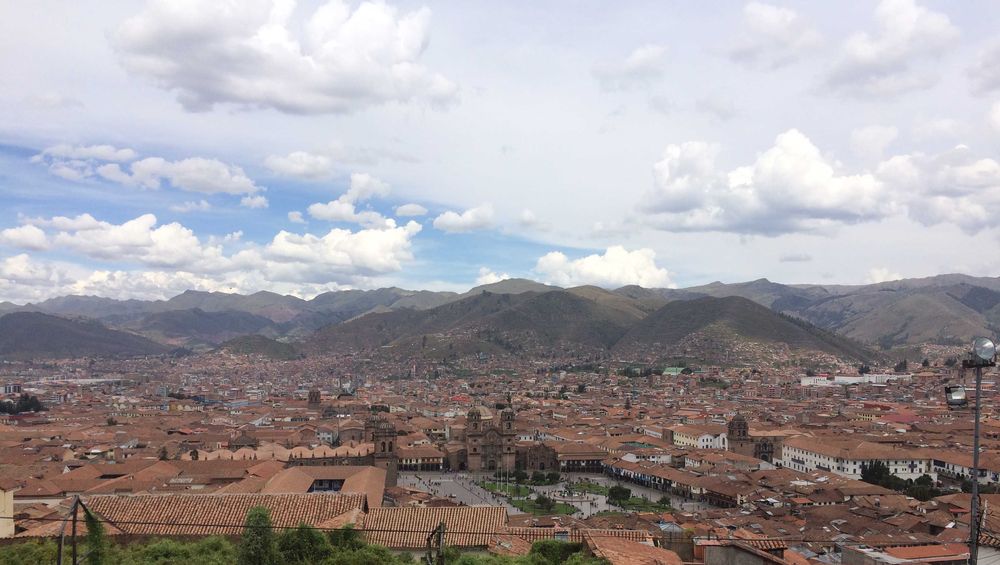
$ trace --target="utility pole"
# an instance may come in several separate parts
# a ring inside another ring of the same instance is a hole
[[[441,522],[438,527],[433,530],[427,537],[426,561],[427,565],[444,565],[444,536],[446,527],[444,522]]]
[[[970,526],[970,565],[978,565],[978,546],[980,526],[979,501],[980,424],[982,383],[982,367],[976,366],[976,395],[974,413],[973,461]]]
[[[973,458],[970,527],[969,548],[969,565],[978,565],[978,549],[981,515],[979,508],[980,448],[980,426],[982,383],[982,368],[996,366],[997,348],[993,341],[987,338],[975,338],[971,355],[961,363],[964,368],[976,368],[976,398],[974,408],[974,417]]]

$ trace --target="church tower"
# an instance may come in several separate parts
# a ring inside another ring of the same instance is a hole
[[[374,462],[375,466],[386,470],[386,486],[395,486],[397,482],[398,472],[398,458],[396,454],[396,450],[398,437],[394,425],[385,419],[379,419],[373,431],[374,453]]]
[[[501,427],[500,432],[503,449],[501,457],[503,469],[511,470],[515,469],[516,461],[516,446],[517,432],[515,424],[515,413],[510,407],[501,412]]]

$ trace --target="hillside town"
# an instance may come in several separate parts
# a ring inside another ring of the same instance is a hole
[[[960,562],[968,558],[972,421],[970,406],[949,406],[944,387],[970,378],[949,358],[862,374],[850,365],[828,374],[789,369],[705,366],[637,368],[613,362],[550,370],[534,364],[505,368],[477,358],[445,375],[431,367],[394,367],[369,361],[359,366],[350,354],[279,362],[252,356],[218,353],[185,357],[4,363],[0,368],[3,396],[11,404],[34,398],[44,408],[0,415],[0,549],[59,536],[77,501],[108,522],[110,538],[235,535],[242,531],[242,514],[259,505],[271,509],[276,526],[353,527],[370,542],[397,552],[420,552],[434,527],[445,523],[444,543],[466,552],[502,555],[526,554],[538,539],[573,540],[593,555],[616,563],[615,554],[650,555],[648,563],[730,562],[817,564]],[[1000,523],[994,514],[1000,491],[1000,428],[994,372],[986,372],[983,389],[982,453],[979,476],[985,510],[980,556],[1000,551]],[[410,378],[378,378],[406,370]],[[427,523],[426,532],[409,529]]]

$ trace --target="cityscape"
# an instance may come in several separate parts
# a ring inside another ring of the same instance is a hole
[[[799,2],[452,3],[367,0],[174,0],[43,2],[0,4],[0,358],[0,565],[143,565],[426,564],[435,565],[1000,565],[1000,255],[1000,54],[998,5],[914,0]]]

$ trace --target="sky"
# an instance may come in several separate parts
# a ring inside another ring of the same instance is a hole
[[[247,293],[266,290],[308,297],[330,290],[386,287],[459,291],[514,276],[562,285],[675,287],[766,278],[784,283],[858,284],[955,272],[995,277],[1000,269],[1000,39],[1000,4],[988,1],[698,2],[314,2],[282,0],[41,1],[0,3],[0,300],[22,303],[70,294],[162,300],[189,289]]]

